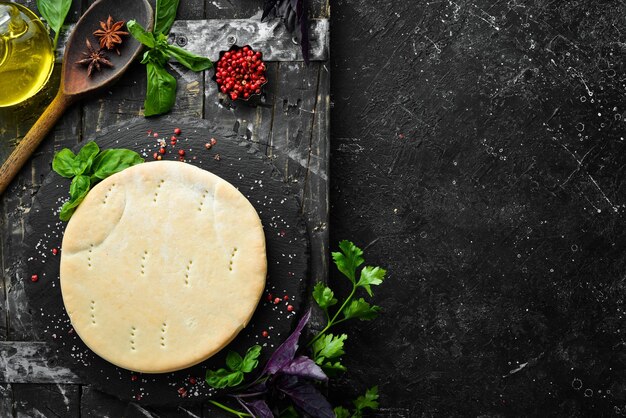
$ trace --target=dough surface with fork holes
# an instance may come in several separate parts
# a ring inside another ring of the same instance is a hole
[[[75,331],[89,348],[106,360],[122,368],[145,373],[163,373],[183,369],[209,358],[228,344],[249,321],[259,301],[265,285],[267,266],[264,232],[256,210],[234,186],[214,174],[189,164],[171,161],[157,161],[136,165],[104,179],[89,192],[68,223],[62,243],[60,277],[63,300]]]

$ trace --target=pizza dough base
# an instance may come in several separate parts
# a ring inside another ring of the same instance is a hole
[[[267,269],[265,239],[260,219],[249,201],[230,183],[202,169],[181,162],[160,161],[139,164],[107,178],[93,188],[69,221],[63,240],[60,273],[61,288],[65,306],[75,330],[86,345],[101,357],[122,368],[145,373],[164,373],[189,367],[211,357],[229,343],[250,320],[264,289]]]

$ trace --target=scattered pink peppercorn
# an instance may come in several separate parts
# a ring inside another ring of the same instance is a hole
[[[38,280],[39,279],[37,274],[33,274],[31,277],[31,281],[33,282],[37,282]]]
[[[165,154],[166,150],[164,147],[162,147],[159,149],[159,153],[161,154]]]
[[[152,134],[152,130],[148,130],[147,133],[148,136]]]
[[[292,305],[288,305],[287,307],[287,311],[291,312],[295,309],[294,308]]]
[[[138,380],[138,376],[136,375],[131,375],[131,381],[135,382],[136,381]]]
[[[280,303],[281,299],[277,297],[277,298],[274,299],[274,304],[276,304]]]
[[[178,152],[178,153],[181,157],[185,155],[185,151],[182,149],[181,148]]]
[[[53,248],[52,251],[52,253],[53,255],[57,255],[58,251],[58,250],[57,248]]]
[[[176,135],[180,135],[182,132],[180,128],[175,128],[174,130],[174,134]]]
[[[159,134],[155,132],[154,131],[153,136],[154,138],[158,138]]]
[[[185,397],[187,394],[187,390],[183,387],[182,387],[178,389],[178,393],[181,397]]]
[[[217,144],[217,140],[215,138],[211,138],[210,140],[210,144],[213,146]]]
[[[175,136],[171,136],[170,140],[173,141],[177,141],[177,137]]]
[[[193,385],[194,385],[198,382],[197,381],[195,377],[190,377],[189,379],[189,383]]]
[[[289,296],[287,295],[286,294],[283,298],[284,301],[288,301],[289,300]]]
[[[212,145],[211,144],[207,142],[205,145],[205,148],[208,149],[206,150],[211,149]]]
[[[156,159],[157,159],[158,155],[158,153],[156,152],[153,154],[153,158]]]
[[[269,335],[268,331],[264,330],[262,333],[262,336],[267,338]]]

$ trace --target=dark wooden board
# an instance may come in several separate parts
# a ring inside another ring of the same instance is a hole
[[[13,400],[12,404],[16,417],[20,418],[25,417],[34,418],[43,417],[47,418],[64,417],[73,417],[78,416],[79,410],[79,394],[80,390],[78,385],[69,385],[51,384],[47,385],[33,384],[16,384],[11,386],[13,387]]]
[[[169,145],[165,159],[178,159],[177,149],[185,149],[187,162],[211,171],[235,185],[251,202],[259,214],[265,229],[268,253],[268,283],[262,300],[250,323],[228,347],[242,353],[253,344],[262,344],[265,359],[288,334],[303,300],[302,294],[308,277],[308,238],[298,203],[271,163],[247,142],[241,142],[233,131],[211,126],[208,122],[200,120],[167,118],[147,119],[140,118],[105,129],[94,138],[102,148],[126,147],[145,154],[148,160],[159,145],[148,131],[160,132],[160,137],[170,138],[174,127],[181,127],[183,133],[175,149]],[[149,404],[173,404],[186,400],[201,401],[215,394],[202,380],[206,369],[223,367],[225,351],[201,364],[179,372],[158,375],[136,374],[116,367],[98,357],[86,347],[73,331],[63,307],[58,280],[58,266],[60,257],[52,254],[52,248],[60,248],[65,223],[58,221],[58,208],[67,197],[69,182],[51,171],[45,179],[36,197],[26,222],[24,246],[21,251],[22,256],[14,270],[24,285],[29,305],[26,309],[35,317],[34,323],[45,341],[57,348],[58,364],[73,371],[84,381],[119,398]],[[265,297],[270,293],[278,297],[288,296],[288,300],[275,305]],[[219,143],[208,152],[203,146],[213,136]],[[31,274],[38,274],[39,281],[34,283],[30,281]],[[269,338],[262,337],[262,330],[269,330]],[[288,303],[296,308],[292,313],[287,311]],[[196,378],[197,384],[189,384],[189,377]],[[222,158],[218,161],[213,158],[218,154]],[[186,391],[181,397],[180,388]]]

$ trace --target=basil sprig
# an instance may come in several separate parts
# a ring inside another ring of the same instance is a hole
[[[52,165],[53,170],[63,177],[72,179],[70,187],[70,199],[62,206],[59,216],[62,221],[68,221],[76,209],[84,199],[91,187],[103,179],[126,168],[144,162],[143,158],[136,152],[126,149],[109,149],[101,151],[95,142],[91,141],[84,145],[76,155],[69,149],[65,148],[55,154]]]
[[[37,0],[36,2],[38,10],[50,27],[55,33],[53,44],[53,49],[56,51],[60,30],[71,7],[72,0]]]
[[[210,68],[214,65],[211,60],[194,54],[167,42],[167,35],[174,21],[179,0],[157,0],[156,6],[154,32],[149,32],[134,20],[127,21],[127,27],[131,35],[149,49],[145,52],[141,63],[146,64],[147,78],[147,89],[144,104],[144,116],[151,116],[166,113],[173,107],[175,100],[177,81],[166,69],[167,61],[171,58],[193,71],[202,71]]]

